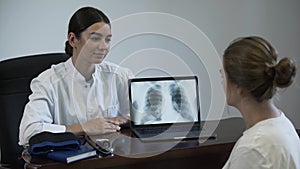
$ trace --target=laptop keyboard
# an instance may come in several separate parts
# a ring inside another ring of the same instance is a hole
[[[174,127],[163,127],[147,128],[139,128],[138,131],[142,134],[157,135],[162,133],[166,131],[169,133],[172,132],[170,133],[177,132],[183,132],[188,133],[190,130],[190,132],[194,131],[198,131],[199,133],[200,129],[200,126],[193,126],[192,129],[189,125],[189,127],[176,127],[172,126]]]

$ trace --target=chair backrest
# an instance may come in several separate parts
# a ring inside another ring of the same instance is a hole
[[[63,53],[52,53],[48,54],[44,54],[21,57],[5,60],[0,62],[0,134],[0,142],[1,160],[1,164],[14,165],[20,164],[23,162],[19,158],[24,147],[19,146],[18,143],[19,126],[25,104],[28,102],[28,96],[31,94],[30,85],[31,80],[43,71],[51,67],[52,64],[56,64],[67,60],[69,56]]]

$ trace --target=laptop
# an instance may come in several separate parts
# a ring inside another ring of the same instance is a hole
[[[137,78],[129,79],[129,89],[130,111],[131,120],[130,125],[131,130],[137,137],[143,141],[150,141],[171,140],[199,138],[201,130],[200,105],[198,87],[198,80],[197,76],[178,76],[176,77],[157,77]],[[201,137],[210,137],[212,136],[209,131],[207,135],[201,133]]]

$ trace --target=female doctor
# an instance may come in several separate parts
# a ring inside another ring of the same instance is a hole
[[[29,101],[25,107],[23,116],[20,124],[19,141],[19,145],[27,145],[29,140],[34,135],[46,131],[57,133],[62,132],[72,132],[77,135],[86,133],[91,135],[119,131],[121,124],[127,121],[129,112],[128,94],[127,81],[132,75],[131,71],[104,60],[110,49],[110,42],[112,37],[110,21],[106,15],[98,9],[91,7],[83,7],[75,12],[70,20],[68,30],[68,40],[65,47],[66,54],[71,56],[66,62],[60,63],[43,72],[36,78],[32,80],[31,85],[32,94],[29,97]]]

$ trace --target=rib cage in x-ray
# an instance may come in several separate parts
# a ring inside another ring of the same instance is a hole
[[[177,112],[184,118],[191,121],[193,120],[193,117],[191,115],[192,111],[190,109],[190,104],[186,95],[185,92],[184,88],[179,84],[178,83],[174,83],[169,86],[169,91],[172,99],[172,103],[173,109]]]
[[[156,84],[149,88],[146,93],[145,100],[144,113],[145,113],[141,120],[141,123],[144,123],[148,121],[159,121],[161,120],[162,112],[163,96],[160,85]]]

